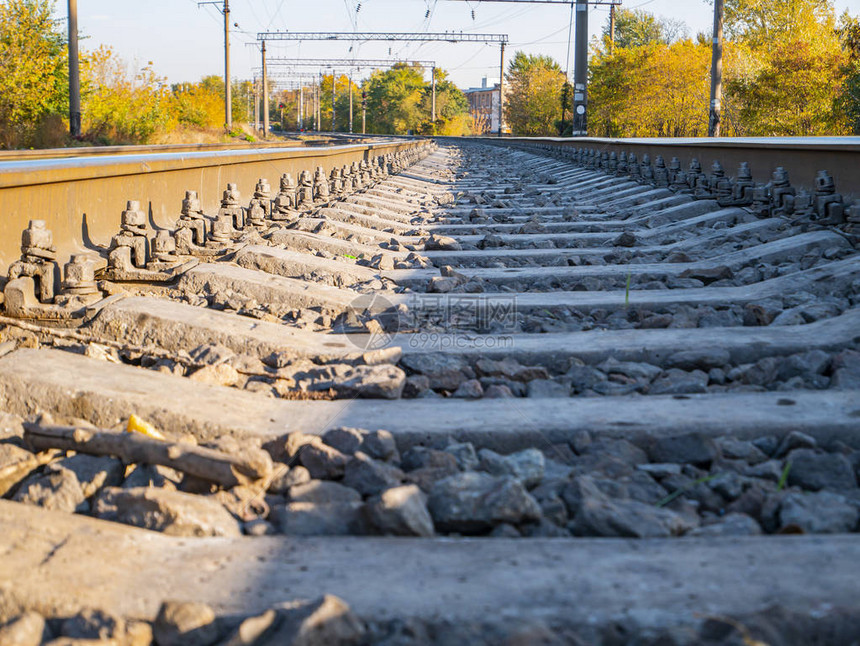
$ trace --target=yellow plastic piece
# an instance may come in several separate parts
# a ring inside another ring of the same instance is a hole
[[[136,432],[151,438],[160,440],[164,440],[166,439],[153,425],[133,414],[129,418],[126,429],[128,433]]]

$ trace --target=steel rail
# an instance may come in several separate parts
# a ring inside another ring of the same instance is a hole
[[[31,220],[45,220],[53,234],[59,262],[65,262],[71,255],[109,244],[112,237],[119,232],[121,214],[128,200],[139,200],[148,214],[151,229],[174,228],[186,190],[196,190],[207,215],[216,213],[227,182],[237,183],[244,202],[250,200],[258,178],[267,178],[275,191],[282,173],[291,173],[295,180],[303,170],[311,170],[320,165],[327,169],[367,158],[407,149],[415,145],[416,139],[375,138],[370,143],[359,141],[336,146],[302,147],[281,146],[226,150],[151,152],[0,161],[0,281],[5,277],[9,264],[20,256],[21,234]]]
[[[507,137],[501,139],[493,137],[476,137],[471,139],[493,145],[553,148],[589,148],[604,152],[634,152],[640,160],[647,152],[653,161],[661,154],[668,165],[672,157],[677,157],[685,170],[694,158],[700,162],[704,171],[709,173],[713,163],[719,160],[728,176],[734,176],[741,162],[749,162],[755,182],[766,183],[771,180],[773,171],[778,167],[785,168],[794,187],[814,191],[816,174],[821,170],[829,170],[835,181],[837,190],[849,199],[860,199],[860,137],[786,137],[764,138],[635,138],[613,139],[609,138]]]
[[[0,163],[8,161],[17,161],[25,159],[48,159],[113,155],[143,154],[169,152],[212,151],[225,150],[254,150],[274,148],[314,146],[324,144],[335,144],[343,141],[343,133],[333,134],[328,135],[314,134],[302,134],[280,140],[218,143],[137,145],[89,146],[62,148],[15,150],[0,150]]]

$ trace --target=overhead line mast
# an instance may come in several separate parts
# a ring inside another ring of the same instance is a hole
[[[278,64],[287,66],[326,67],[332,66],[357,68],[366,67],[381,67],[392,66],[399,63],[411,64],[418,64],[424,66],[435,66],[435,61],[425,60],[401,60],[379,59],[353,59],[345,58],[341,59],[311,58],[307,59],[301,58],[271,57],[267,60],[271,64]]]
[[[467,42],[496,43],[500,45],[501,51],[501,73],[499,112],[499,137],[503,132],[503,110],[504,98],[501,90],[504,74],[504,49],[509,40],[507,34],[482,34],[457,32],[318,32],[259,32],[256,38],[264,43],[269,40],[294,41],[312,40],[323,41],[341,40],[360,41],[448,42],[453,43]],[[435,67],[434,65],[432,84],[435,89]]]
[[[508,43],[508,35],[500,34],[483,34],[460,32],[259,32],[256,40],[290,40],[294,41],[309,40],[344,40],[425,42],[439,41],[453,43],[468,42],[479,42]]]
[[[485,0],[491,2],[523,3],[528,4],[561,4],[575,6],[576,12],[574,82],[574,101],[573,134],[587,136],[587,86],[588,46],[588,5],[607,5],[611,7],[614,16],[614,7],[620,5],[622,0]],[[504,69],[504,45],[502,45],[502,72],[500,82],[500,106],[503,99]],[[448,0],[470,2],[471,0]]]
[[[417,65],[431,68],[431,121],[435,123],[436,119],[436,62],[428,60],[398,60],[394,61],[383,59],[306,59],[279,57],[268,58],[268,65],[280,66],[288,68],[301,67],[316,67],[332,69],[333,76],[338,69],[350,69],[349,77],[350,121],[349,131],[352,132],[352,70],[367,67],[391,67],[398,64]],[[366,97],[362,98],[363,111],[366,108]],[[365,116],[363,112],[363,123]]]

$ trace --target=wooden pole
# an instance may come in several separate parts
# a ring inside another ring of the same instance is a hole
[[[499,96],[499,100],[498,121],[499,119],[498,135],[500,138],[503,134],[504,128],[504,75],[505,53],[505,43],[502,41],[500,48],[500,73]]]
[[[230,67],[230,45],[229,41],[230,15],[229,0],[224,0],[223,6],[224,24],[224,41],[225,63],[225,73],[224,77],[225,87],[225,127],[228,133],[232,131],[232,93]]]
[[[267,72],[266,49],[266,41],[263,39],[261,48],[262,64],[262,90],[263,112],[263,137],[264,139],[268,138],[269,128],[269,102],[268,85]]]
[[[614,54],[615,42],[616,20],[616,5],[612,4],[610,8],[610,52]]]
[[[432,99],[431,104],[431,120],[435,126],[436,118],[436,70],[435,66],[431,68]]]

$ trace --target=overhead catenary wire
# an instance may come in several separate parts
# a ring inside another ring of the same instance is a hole
[[[509,45],[514,46],[525,46],[539,43],[543,43],[547,42],[546,39],[563,32],[569,28],[565,25],[559,29],[549,33],[537,39],[532,41],[522,42],[510,42]],[[568,41],[556,41],[556,43],[563,43]]]
[[[486,26],[514,19],[526,13],[527,9],[517,7],[494,15],[485,20],[470,24],[464,25],[463,34]],[[416,52],[430,53],[434,55],[442,49],[442,44],[434,43],[422,43],[415,46],[408,43],[404,43],[392,52],[395,56],[401,57],[418,53]],[[437,10],[438,0],[424,0],[423,7],[426,18],[421,26],[422,31],[427,32],[431,21]],[[353,1],[350,7],[350,0],[343,0],[350,26],[354,29],[358,28],[355,9],[360,3]],[[273,11],[270,7],[268,2],[264,4],[267,14],[271,17],[267,23],[271,24],[273,20],[282,10],[286,0],[278,0],[277,6]],[[364,43],[363,41],[351,42],[352,50],[350,54],[357,56]],[[241,40],[248,43],[246,39],[249,34],[249,30],[230,30],[241,35]],[[255,22],[262,22],[265,17],[261,16],[259,11],[254,12],[250,6]],[[543,36],[532,43],[536,42],[549,36]],[[207,11],[212,19],[218,19]],[[373,0],[364,0],[365,4]],[[470,56],[469,60],[473,60],[475,56]],[[464,67],[461,63],[456,68]],[[285,48],[290,48],[285,42]]]
[[[530,24],[531,36],[534,32],[534,22],[529,14],[537,5],[510,1],[510,7],[496,5],[491,12],[491,0],[468,0],[461,11],[453,12],[454,3],[437,0],[414,0],[405,4],[413,7],[420,32],[441,31],[442,25],[450,26],[452,16],[460,16],[461,23],[459,33],[467,34],[495,25],[509,23],[527,15],[522,24]],[[447,44],[439,42],[417,43],[397,43],[387,55],[380,46],[361,40],[350,40],[345,51],[337,53],[346,57],[382,57],[389,55],[398,58],[424,57],[439,60],[442,68],[459,72],[452,80],[464,87],[471,84],[463,74],[474,69],[492,70],[495,66],[486,57],[488,53],[485,47],[463,58],[446,55]],[[242,42],[249,42],[255,28],[296,29],[312,26],[314,15],[301,12],[293,16],[292,7],[284,0],[231,0],[232,10],[239,18],[241,27],[231,29],[231,36]],[[330,28],[349,25],[348,32],[359,33],[378,25],[380,6],[375,0],[334,0],[341,8],[335,21],[331,23]],[[568,45],[568,39],[558,38],[563,28],[512,42],[508,44],[534,54],[542,44],[556,49],[550,53],[559,61],[564,60],[562,67],[568,75],[572,74],[571,47],[558,49],[557,45]],[[269,42],[271,54],[283,53],[290,56],[330,54],[328,45],[316,44],[309,47],[300,41]],[[559,12],[549,14],[553,26],[560,26],[559,13],[564,12],[566,28],[571,31],[568,15],[570,2],[553,2],[559,6]],[[589,14],[600,12],[604,16],[609,5],[590,5]],[[206,13],[217,23],[219,16],[212,14],[212,7],[206,7]],[[244,69],[256,59],[249,51],[250,60],[239,67]],[[649,5],[655,0],[640,1],[633,6]],[[470,20],[472,8],[477,9],[476,20]],[[486,65],[478,66],[474,61],[486,60]]]

